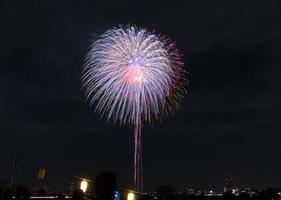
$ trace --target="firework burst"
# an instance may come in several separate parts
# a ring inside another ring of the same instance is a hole
[[[183,63],[176,47],[177,46],[165,37],[135,26],[114,28],[101,35],[93,44],[87,56],[82,75],[82,82],[86,92],[86,97],[90,103],[101,116],[124,124],[128,124],[134,126],[135,140],[135,153],[134,176],[135,186],[137,190],[141,190],[142,186],[141,173],[141,127],[143,123],[151,123],[152,121],[161,119],[178,107],[184,93],[184,76]]]

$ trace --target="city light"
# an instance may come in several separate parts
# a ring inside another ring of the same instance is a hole
[[[43,180],[45,177],[46,172],[45,168],[40,168],[38,174],[38,178],[39,180]]]
[[[127,200],[135,200],[135,196],[134,193],[130,192],[129,192],[127,196]]]
[[[117,191],[115,191],[115,199],[113,200],[120,200],[120,193]]]
[[[80,188],[85,194],[86,190],[87,192],[88,182],[84,180],[82,180],[80,184]]]

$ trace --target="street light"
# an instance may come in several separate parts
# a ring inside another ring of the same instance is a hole
[[[88,182],[84,180],[82,180],[80,184],[80,188],[85,194],[86,190],[87,192]]]
[[[129,192],[127,196],[127,200],[135,200],[135,196],[133,192]]]

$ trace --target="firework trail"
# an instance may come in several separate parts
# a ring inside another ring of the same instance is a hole
[[[135,147],[134,162],[134,181],[136,190],[142,190],[142,169],[141,146],[141,129],[143,123],[151,123],[152,121],[161,119],[178,107],[184,93],[184,76],[183,63],[176,47],[177,46],[165,37],[135,26],[130,26],[124,27],[120,27],[109,30],[100,36],[92,45],[88,53],[82,74],[82,82],[85,89],[86,97],[91,106],[95,106],[95,111],[99,113],[108,120],[112,119],[116,122],[119,121],[121,125],[130,125],[134,127],[134,143]]]

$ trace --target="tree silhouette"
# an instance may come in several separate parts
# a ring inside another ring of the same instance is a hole
[[[95,189],[96,199],[99,200],[114,200],[114,197],[117,185],[116,178],[116,176],[112,173],[108,171],[104,171],[97,175],[97,176],[95,180]]]

